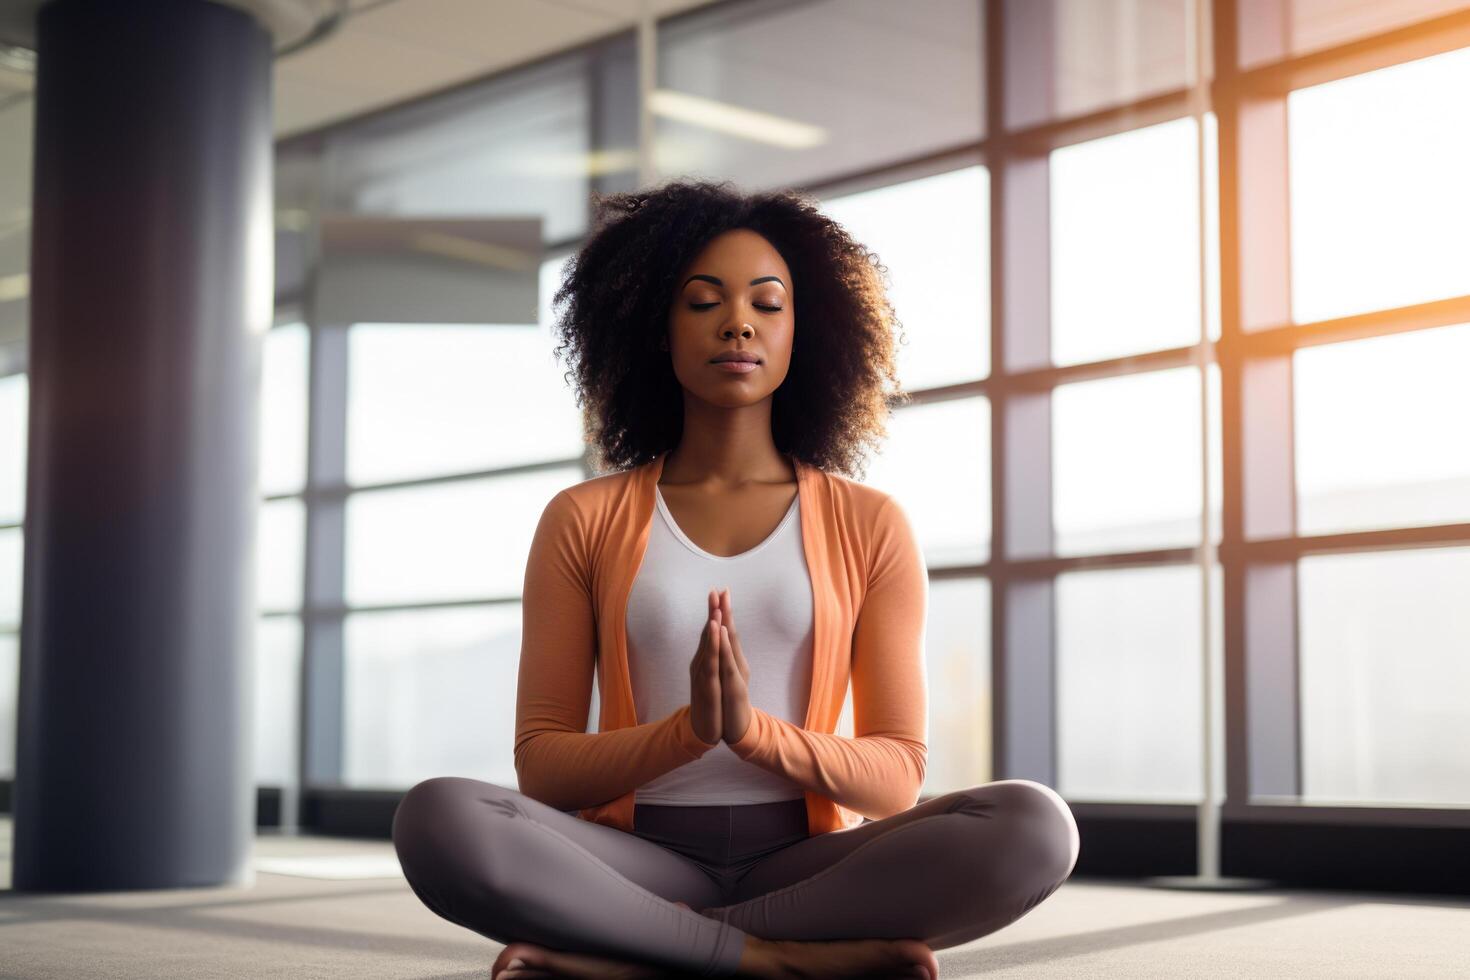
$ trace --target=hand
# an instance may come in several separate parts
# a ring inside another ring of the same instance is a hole
[[[719,671],[723,720],[723,741],[730,745],[738,741],[745,735],[752,720],[752,711],[748,696],[749,667],[741,651],[740,643],[734,620],[729,589],[725,588],[719,595],[720,631],[720,667]]]
[[[698,647],[690,666],[690,720],[696,735],[703,741],[712,746],[720,742],[723,730],[722,717],[721,657],[720,606],[716,591],[712,588],[707,595],[709,617],[702,632]]]

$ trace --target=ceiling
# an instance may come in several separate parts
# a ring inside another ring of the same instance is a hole
[[[325,40],[277,58],[274,91],[275,129],[278,138],[305,132],[497,72],[635,26],[644,0],[349,0],[344,20]],[[33,75],[0,54],[0,374],[6,373],[5,349],[23,340],[30,209]],[[0,28],[34,15],[38,0],[0,0]],[[708,4],[711,0],[645,0],[654,16],[663,16]]]

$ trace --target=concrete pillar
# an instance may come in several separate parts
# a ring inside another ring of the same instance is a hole
[[[152,0],[144,5],[103,0],[52,0],[38,11],[30,347],[30,408],[13,877],[17,891],[88,891],[247,883],[255,817],[252,738],[257,412],[261,338],[270,325],[272,206],[271,34],[246,11],[206,0]]]

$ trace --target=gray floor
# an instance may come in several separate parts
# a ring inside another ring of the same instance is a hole
[[[129,980],[133,978],[444,978],[485,978],[500,945],[438,918],[419,903],[401,878],[389,843],[306,837],[258,837],[256,883],[251,887],[43,896],[0,892],[0,977]],[[1074,878],[1024,918],[995,934],[939,953],[941,976],[1191,978],[1334,977],[1470,977],[1470,900],[1277,891],[1230,895],[1164,891]],[[9,888],[11,821],[0,817],[0,887]]]

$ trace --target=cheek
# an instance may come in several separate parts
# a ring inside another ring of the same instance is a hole
[[[773,346],[773,354],[789,361],[791,352],[795,344],[796,330],[794,318],[788,318],[782,324],[779,342]]]

